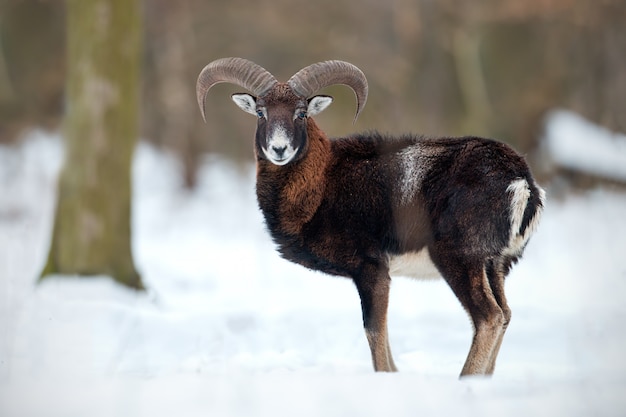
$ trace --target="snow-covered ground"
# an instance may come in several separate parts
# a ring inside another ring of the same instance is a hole
[[[506,282],[513,320],[505,338],[494,378],[457,380],[471,341],[469,320],[444,282],[394,278],[390,304],[390,337],[400,374],[374,374],[362,326],[359,299],[350,281],[314,273],[279,259],[265,230],[254,196],[254,167],[241,168],[217,159],[206,159],[197,191],[181,191],[176,160],[142,143],[137,150],[134,171],[134,250],[137,265],[150,291],[138,294],[114,284],[109,278],[56,277],[34,285],[46,255],[54,204],[55,180],[63,157],[59,138],[37,133],[17,148],[0,147],[0,417],[48,416],[361,416],[468,415],[493,416],[626,416],[626,324],[626,195],[599,189],[559,200],[550,199],[540,228]]]
[[[596,176],[623,182],[626,182],[626,135],[621,133],[614,133],[603,127],[590,123],[579,115],[565,110],[553,110],[548,114],[547,119],[544,146],[548,159],[547,163],[580,172],[592,174]]]

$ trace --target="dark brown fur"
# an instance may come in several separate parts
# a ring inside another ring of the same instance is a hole
[[[326,170],[330,155],[330,143],[314,122],[310,122],[307,126],[307,133],[309,138],[308,151],[304,152],[305,156],[299,161],[298,170],[290,176],[290,180],[281,192],[284,203],[281,208],[282,227],[287,233],[295,235],[301,233],[302,227],[310,221],[321,203],[326,187]]]

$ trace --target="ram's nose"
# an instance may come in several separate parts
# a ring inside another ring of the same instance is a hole
[[[273,146],[272,149],[276,156],[280,159],[282,159],[285,152],[287,148],[287,146]]]

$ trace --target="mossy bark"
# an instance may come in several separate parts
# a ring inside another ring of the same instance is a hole
[[[67,32],[68,72],[66,88],[66,113],[64,123],[66,154],[65,164],[60,176],[58,202],[50,251],[42,278],[51,273],[89,275],[107,274],[122,284],[135,288],[144,288],[133,262],[131,246],[131,169],[132,157],[138,134],[139,75],[141,52],[141,23],[139,2],[130,0],[67,0]]]

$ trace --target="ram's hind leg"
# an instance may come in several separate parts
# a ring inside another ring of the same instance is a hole
[[[502,330],[494,348],[489,365],[487,369],[487,374],[489,375],[493,374],[498,354],[507,328],[511,319],[511,311],[507,303],[504,288],[504,284],[505,278],[510,269],[511,260],[509,259],[488,262],[486,269],[488,280],[493,294],[503,314],[504,321],[502,325]]]
[[[492,366],[492,359],[502,334],[505,316],[491,288],[484,263],[451,257],[440,258],[435,255],[433,260],[439,268],[442,274],[461,303],[470,316],[474,327],[474,335],[468,355],[460,376],[489,374]]]
[[[392,357],[389,343],[387,325],[387,312],[389,296],[390,282],[389,274],[386,272],[377,271],[370,274],[364,274],[354,280],[361,300],[364,327],[371,352],[373,364],[375,371],[394,372],[397,370]]]
[[[387,346],[387,357],[391,373],[392,372],[397,372],[397,368],[393,359],[391,351],[388,333],[388,331],[386,332]]]

